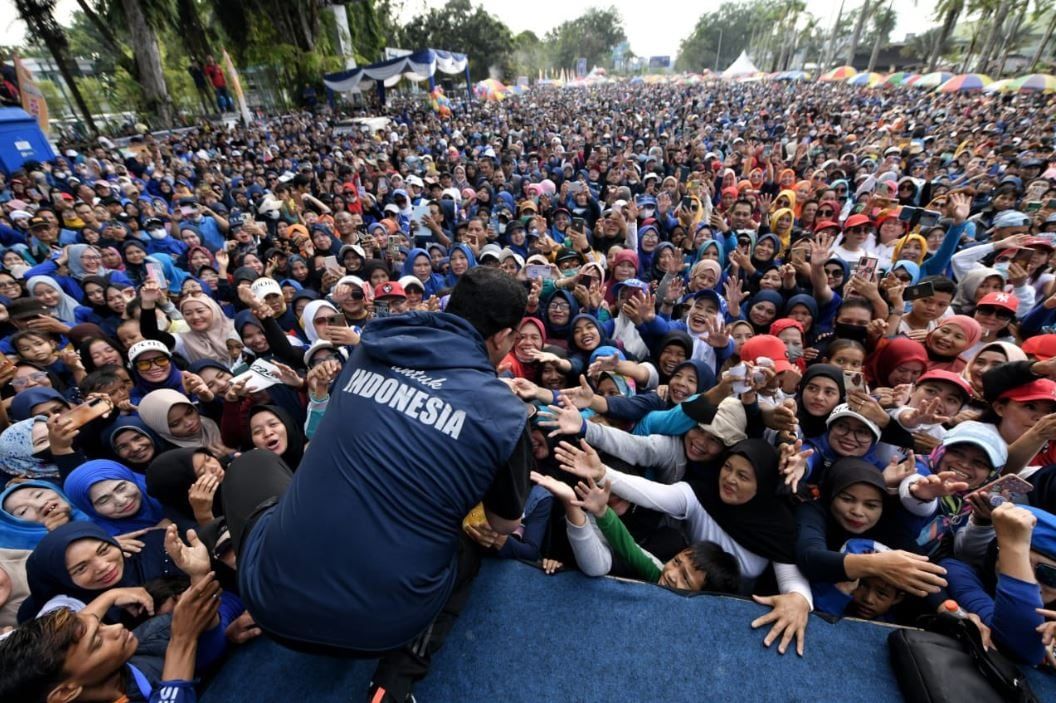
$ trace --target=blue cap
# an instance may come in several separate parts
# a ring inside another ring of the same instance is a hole
[[[650,291],[649,284],[636,278],[631,278],[615,284],[613,288],[614,295],[618,298],[618,297],[623,287],[631,287],[644,292]]]
[[[1037,507],[1024,505],[1023,507],[1032,512],[1037,517],[1037,523],[1032,531],[1031,540],[1031,550],[1038,552],[1051,559],[1056,559],[1056,515]]]
[[[975,421],[966,421],[958,424],[946,433],[942,441],[944,448],[957,444],[971,444],[980,448],[985,452],[994,469],[999,469],[1007,463],[1008,457],[1008,446],[994,425]]]
[[[1021,227],[1030,225],[1030,217],[1021,212],[1013,210],[1007,210],[999,213],[993,218],[992,228],[1015,227]]]

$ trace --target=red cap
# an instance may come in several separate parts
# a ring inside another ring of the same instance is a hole
[[[1049,240],[1039,237],[1029,237],[1023,242],[1022,246],[1025,248],[1045,248],[1053,251],[1056,247]]]
[[[795,320],[788,318],[781,318],[773,322],[770,328],[769,333],[774,336],[777,336],[786,329],[793,328],[798,330],[801,334],[805,334],[802,324]]]
[[[1048,400],[1056,402],[1056,382],[1043,377],[1027,384],[1018,386],[1006,391],[999,396],[998,400],[1006,399],[1020,402],[1024,402],[1038,400]]]
[[[841,229],[839,223],[831,220],[824,220],[816,223],[813,230],[815,233],[828,228]]]
[[[863,225],[868,225],[872,226],[874,224],[868,216],[861,214],[850,215],[845,222],[844,229],[847,229]]]
[[[994,306],[1004,308],[1014,313],[1018,310],[1019,303],[1018,299],[1012,294],[1001,292],[993,292],[986,295],[977,303],[976,308],[983,306]]]
[[[402,285],[398,282],[391,281],[381,283],[376,286],[374,294],[375,299],[387,297],[393,297],[406,298],[406,294]]]
[[[966,397],[970,398],[973,393],[971,385],[963,378],[958,374],[946,370],[934,369],[923,374],[916,380],[915,385],[919,385],[923,382],[930,380],[946,382],[955,385],[964,393]]]
[[[1022,351],[1040,361],[1047,360],[1056,356],[1056,334],[1045,334],[1031,337],[1024,341],[1021,347]]]
[[[789,361],[787,347],[778,337],[771,335],[757,335],[747,340],[742,344],[739,356],[744,361],[756,362],[760,358],[765,357],[774,361],[774,369],[778,373],[792,369],[793,365]]]

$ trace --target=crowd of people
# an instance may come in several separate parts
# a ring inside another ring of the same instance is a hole
[[[458,611],[480,557],[535,562],[544,570],[629,577],[671,589],[739,594],[767,607],[751,625],[780,652],[805,650],[810,612],[906,624],[927,613],[960,612],[997,649],[1025,666],[1056,666],[1056,565],[1056,142],[1051,128],[1055,103],[1042,96],[999,96],[764,82],[690,86],[609,84],[586,90],[537,90],[496,103],[453,100],[450,118],[413,99],[395,98],[383,130],[349,128],[342,113],[288,114],[247,126],[204,125],[184,135],[134,137],[126,147],[64,143],[61,156],[0,178],[0,473],[0,627],[0,699],[194,701],[196,682],[219,666],[230,649],[263,634],[294,647],[383,654],[371,700],[406,701]]]

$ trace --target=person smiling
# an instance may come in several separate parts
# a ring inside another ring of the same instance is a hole
[[[145,476],[133,472],[123,465],[110,460],[92,460],[74,469],[66,479],[64,486],[74,507],[86,514],[90,519],[114,536],[169,524],[159,502],[147,494]]]

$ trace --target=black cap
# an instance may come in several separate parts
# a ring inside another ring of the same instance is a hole
[[[121,201],[117,198],[113,196],[108,196],[101,199],[100,204],[104,206],[107,206],[115,204],[120,204]]]
[[[11,302],[7,307],[10,319],[17,320],[40,316],[46,316],[49,314],[47,308],[41,303],[34,298],[18,298]]]

